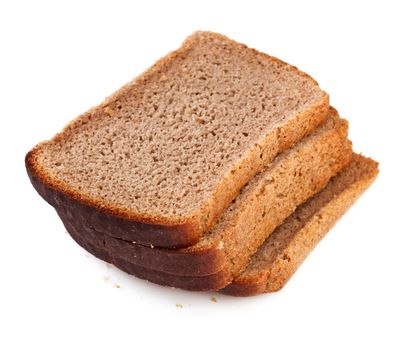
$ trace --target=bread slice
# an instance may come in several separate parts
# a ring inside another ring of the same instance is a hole
[[[37,145],[26,157],[27,170],[36,189],[53,207],[69,206],[89,213],[91,223],[107,234],[149,246],[176,247],[193,245],[214,223],[248,181],[272,161],[276,155],[293,145],[316,128],[324,119],[328,110],[328,96],[311,77],[284,62],[256,51],[218,34],[207,32],[196,32],[185,41],[182,47],[163,58],[148,70],[105,100],[73,121],[51,140]]]
[[[223,293],[238,296],[247,296],[262,293],[276,291],[282,288],[311,251],[335,223],[355,201],[371,184],[375,179],[378,173],[378,163],[368,158],[355,154],[351,163],[344,171],[330,181],[326,188],[297,208],[295,212],[280,225],[258,250],[251,260],[245,271],[235,278],[232,283],[222,290]]]
[[[219,221],[203,239],[192,247],[173,250],[146,247],[110,237],[90,225],[87,217],[73,211],[69,208],[57,210],[69,233],[83,246],[89,244],[96,250],[103,250],[107,256],[106,260],[135,275],[160,283],[187,289],[205,290],[222,288],[244,269],[250,258],[275,227],[294,211],[297,206],[324,187],[331,177],[347,165],[351,157],[351,143],[346,139],[348,126],[346,121],[337,116],[336,111],[332,109],[327,121],[310,136],[291,149],[278,156],[268,169],[254,178],[243,190]],[[180,280],[172,275],[185,277]],[[156,270],[151,273],[146,270]]]

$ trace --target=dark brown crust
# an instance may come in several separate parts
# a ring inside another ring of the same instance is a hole
[[[83,236],[73,230],[69,226],[67,229],[72,238],[82,247],[89,252],[100,259],[112,264],[119,268],[119,269],[139,278],[164,286],[174,287],[192,291],[201,291],[218,290],[227,285],[230,281],[231,277],[227,272],[221,271],[216,274],[199,277],[192,277],[176,276],[171,274],[150,270],[109,253],[108,249],[97,246],[96,242],[92,243]]]
[[[57,211],[65,226],[69,232],[73,232],[109,251],[112,256],[119,256],[135,265],[139,265],[151,270],[156,270],[171,274],[186,276],[204,276],[214,274],[222,270],[225,259],[221,250],[214,248],[206,248],[202,250],[194,251],[183,251],[175,249],[151,248],[112,237],[99,231],[95,227],[91,227],[90,223],[87,218],[76,215],[70,210],[60,210]]]
[[[235,187],[231,189],[227,180],[231,178],[225,175],[224,180],[212,194],[211,200],[205,203],[202,208],[188,217],[175,221],[160,217],[146,216],[142,213],[133,213],[114,207],[104,206],[97,201],[87,197],[54,179],[42,168],[36,160],[37,153],[44,143],[40,143],[26,155],[26,165],[28,173],[33,185],[43,198],[55,207],[65,206],[86,214],[100,231],[107,233],[107,227],[111,227],[113,237],[136,242],[149,246],[172,248],[191,246],[197,242],[200,238],[215,222],[221,214],[251,177],[256,174],[246,174],[239,172],[239,176],[234,176],[232,182]],[[316,101],[308,108],[285,122],[282,126],[278,127],[265,138],[263,146],[268,149],[263,159],[266,164],[272,160],[277,154],[285,150],[310,133],[325,119],[329,106],[329,99],[327,94],[322,91],[322,99]],[[197,33],[187,39],[179,49],[162,58],[142,74],[110,96],[100,105],[93,108],[73,121],[60,133],[55,136],[50,142],[57,141],[69,133],[80,124],[84,123],[92,117],[94,111],[105,108],[114,102],[137,84],[142,84],[154,74],[164,70],[172,60],[188,52],[199,34]],[[260,55],[266,59],[282,64],[287,63],[250,48],[253,53]],[[317,84],[310,76],[293,66],[288,65],[289,69]],[[258,158],[255,150],[249,150],[242,162]],[[236,45],[246,49],[248,46],[232,41]],[[212,33],[219,38],[230,40],[224,36]],[[271,145],[277,145],[273,150]],[[230,169],[231,174],[236,169]]]

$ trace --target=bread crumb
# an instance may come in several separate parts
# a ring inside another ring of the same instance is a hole
[[[115,283],[114,286],[116,288],[120,288],[121,286],[119,284]]]
[[[213,303],[217,303],[217,299],[215,297],[211,297],[211,302]]]
[[[150,244],[150,248],[153,249],[154,247],[154,245],[152,244]]]
[[[110,117],[114,117],[115,113],[114,110],[113,110],[109,107],[105,107],[105,110],[104,108],[105,113],[107,113]]]
[[[107,276],[104,276],[104,281],[107,282],[111,279]]]
[[[177,306],[175,307],[179,308],[183,308],[183,305],[179,303],[175,305]]]
[[[266,176],[265,180],[268,182],[274,182],[274,177],[270,175],[268,176]]]

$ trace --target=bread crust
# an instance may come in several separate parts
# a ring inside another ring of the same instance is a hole
[[[113,234],[121,239],[137,242],[144,245],[150,246],[174,248],[194,245],[214,223],[237,195],[240,190],[256,173],[261,172],[266,165],[278,154],[294,145],[297,141],[310,134],[326,117],[329,107],[329,96],[323,91],[320,99],[311,104],[304,110],[296,115],[289,118],[282,125],[277,125],[254,147],[248,150],[228,171],[213,191],[209,199],[197,210],[188,216],[179,218],[174,220],[170,218],[129,211],[118,207],[105,206],[99,201],[71,188],[49,174],[37,161],[38,152],[49,142],[56,142],[70,134],[77,126],[88,121],[95,111],[104,109],[117,102],[118,98],[129,92],[134,86],[142,84],[154,74],[160,73],[168,68],[172,61],[189,51],[201,35],[212,35],[222,40],[226,40],[241,48],[247,49],[245,45],[238,43],[218,34],[197,32],[189,37],[180,48],[156,62],[153,66],[109,97],[101,104],[83,114],[69,124],[64,130],[49,141],[40,143],[26,155],[26,165],[29,176],[36,190],[40,193],[42,197],[55,207],[66,206],[73,207],[80,211],[88,213],[98,228],[108,226],[113,228]],[[290,65],[275,58],[259,52],[253,49],[249,50],[268,60],[287,65],[288,68],[317,85],[316,81],[305,73]]]
[[[168,286],[193,291],[207,291],[220,289],[218,286],[224,286],[228,284],[230,280],[230,274],[226,271],[219,271],[218,273],[205,276],[179,276],[149,269],[131,262],[121,257],[110,254],[108,250],[97,245],[96,241],[92,242],[82,235],[75,231],[69,226],[67,226],[68,232],[75,241],[86,250],[98,258],[114,265],[121,270],[134,276],[163,286]]]

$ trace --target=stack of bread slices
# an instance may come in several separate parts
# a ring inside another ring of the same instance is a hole
[[[278,290],[285,284],[308,254],[336,221],[377,176],[377,162],[353,152],[348,136],[348,124],[329,103],[329,97],[311,77],[286,63],[214,33],[196,32],[177,50],[156,62],[152,67],[96,106],[74,120],[53,138],[34,147],[26,156],[26,167],[32,183],[41,196],[56,209],[67,230],[76,242],[94,255],[135,276],[163,285],[192,290],[215,290],[234,295],[250,295]]]

